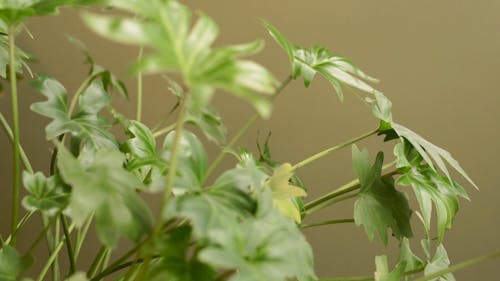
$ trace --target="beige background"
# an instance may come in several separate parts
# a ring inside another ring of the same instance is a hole
[[[500,151],[497,144],[500,131],[498,107],[500,102],[497,83],[500,65],[500,1],[489,0],[397,1],[393,0],[369,1],[290,1],[276,0],[230,1],[215,0],[211,1],[188,1],[188,6],[202,10],[214,17],[221,27],[221,37],[216,44],[245,42],[258,38],[266,38],[267,47],[257,59],[273,71],[279,79],[285,78],[289,70],[288,61],[283,51],[271,40],[259,23],[259,18],[273,22],[291,41],[304,45],[321,44],[353,60],[358,66],[382,81],[377,87],[393,101],[395,119],[453,153],[482,190],[478,192],[467,186],[472,202],[463,202],[454,227],[448,234],[445,241],[452,263],[500,249],[500,234],[498,174]],[[294,163],[322,149],[372,129],[378,124],[353,95],[346,95],[345,103],[341,104],[330,86],[319,77],[310,89],[304,89],[300,81],[293,82],[276,102],[272,120],[259,122],[245,137],[241,145],[254,149],[257,130],[263,135],[273,131],[271,146],[276,160]],[[59,16],[33,20],[27,25],[36,38],[31,40],[24,34],[19,37],[19,45],[38,56],[38,61],[33,67],[36,72],[48,73],[63,82],[73,92],[84,77],[86,69],[82,64],[83,57],[65,38],[65,34],[75,35],[87,44],[98,63],[124,76],[126,67],[137,54],[137,50],[105,41],[89,32],[83,25],[75,12],[65,11]],[[368,242],[362,229],[351,225],[337,225],[310,230],[306,232],[316,254],[317,273],[322,277],[370,274],[373,270],[374,256],[397,250],[395,240],[386,248],[377,240]],[[352,179],[353,175],[350,160],[350,152],[347,148],[299,171],[309,189],[309,198],[314,198]],[[47,170],[50,145],[44,141],[43,128],[49,121],[29,111],[29,104],[43,98],[25,83],[21,88],[21,104],[22,141],[36,169]],[[173,99],[166,91],[164,82],[157,78],[146,78],[145,123],[155,125],[171,107]],[[11,175],[10,168],[10,147],[2,131],[0,138],[1,193],[0,198],[0,229],[4,237],[9,228]],[[219,94],[214,101],[232,134],[253,112],[248,105],[225,94]],[[456,273],[458,280],[500,280],[500,260],[495,260]],[[308,221],[352,217],[352,202],[344,202],[313,217]],[[379,146],[387,149],[386,159],[393,159],[388,145],[381,146],[381,138],[373,138],[359,145],[369,147],[373,158]],[[5,92],[0,98],[0,110],[9,116],[10,97]],[[122,109],[132,116],[133,106],[116,98]],[[129,84],[134,101],[135,84],[132,78]],[[216,146],[207,143],[213,156]],[[23,234],[24,239],[33,236],[33,232]],[[414,231],[421,238],[421,228]],[[227,161],[226,167],[234,163]]]

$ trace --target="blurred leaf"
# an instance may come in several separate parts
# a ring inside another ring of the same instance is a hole
[[[77,272],[71,276],[64,281],[88,281],[89,279],[87,277],[85,272]]]
[[[361,189],[359,196],[354,206],[354,217],[356,225],[364,225],[368,238],[373,241],[375,231],[377,231],[382,241],[387,245],[387,228],[389,227],[393,230],[393,235],[400,239],[404,237],[412,237],[412,232],[410,222],[411,211],[409,208],[408,201],[404,193],[400,192],[395,189],[393,179],[381,177],[381,169],[383,162],[383,155],[380,151],[373,166],[370,165],[370,158],[367,150],[360,151],[354,144],[352,151],[353,164],[356,173],[360,181]]]
[[[260,65],[252,61],[237,59],[242,56],[246,56],[257,51],[261,45],[255,43],[214,48],[210,47],[218,35],[218,27],[211,18],[201,13],[195,23],[191,25],[191,10],[176,1],[153,0],[145,4],[138,1],[114,0],[109,3],[118,8],[127,10],[140,16],[136,18],[129,18],[85,13],[84,19],[88,26],[97,33],[107,38],[123,43],[150,47],[154,50],[151,54],[144,56],[134,69],[148,73],[161,71],[178,72],[183,74],[185,82],[189,88],[207,87],[211,90],[217,88],[225,90],[250,102],[262,116],[267,117],[270,113],[270,104],[261,94],[270,94],[274,93],[277,82],[270,72]],[[193,99],[198,99],[195,95]]]
[[[58,8],[64,6],[84,6],[96,3],[103,2],[103,0],[8,0],[0,2],[0,19],[8,25],[16,25],[27,19],[28,17],[45,15],[50,14],[55,14],[58,12]]]
[[[23,198],[22,203],[25,208],[30,211],[34,211],[39,210],[51,216],[55,214],[56,212],[61,211],[65,208],[68,202],[69,192],[63,182],[56,176],[45,177],[40,171],[33,174],[24,171],[23,176],[23,183],[29,194]]]
[[[139,180],[123,168],[124,156],[119,151],[103,149],[96,152],[91,163],[80,164],[63,146],[59,144],[58,165],[63,180],[72,186],[69,208],[71,217],[78,227],[82,226],[91,213],[95,213],[96,226],[98,235],[102,243],[110,247],[114,247],[120,236],[124,235],[130,239],[137,241],[151,230],[152,220],[152,215],[146,204],[134,190],[142,185]]]
[[[0,249],[0,281],[16,281],[18,276],[21,272],[21,258],[15,249],[8,245],[3,245],[2,249]]]
[[[256,219],[249,218],[239,223],[232,221],[226,221],[222,227],[210,230],[209,235],[211,244],[200,252],[200,260],[218,268],[230,270],[234,268],[235,272],[229,280],[233,281],[248,280],[272,280],[281,281],[298,279],[299,280],[316,280],[312,264],[312,253],[310,247],[298,229],[292,221],[285,218],[277,211],[270,211],[264,217]]]
[[[101,83],[97,81],[93,81],[86,89],[79,98],[79,108],[77,112],[69,117],[66,90],[57,80],[46,77],[41,77],[32,84],[48,99],[43,102],[38,102],[31,105],[31,109],[35,112],[53,119],[49,125],[45,129],[47,140],[51,140],[65,133],[71,133],[73,137],[80,138],[86,146],[87,145],[95,149],[103,147],[117,147],[117,142],[114,136],[108,130],[110,126],[109,122],[104,118],[97,114],[110,103],[110,97],[103,88]]]

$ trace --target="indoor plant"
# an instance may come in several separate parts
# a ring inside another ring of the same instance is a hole
[[[381,120],[380,128],[293,165],[276,163],[271,159],[268,146],[264,144],[260,158],[234,148],[240,132],[225,147],[225,151],[234,154],[240,162],[236,168],[224,173],[214,183],[202,184],[219,161],[219,156],[209,168],[202,146],[195,136],[187,132],[176,137],[170,133],[161,149],[156,147],[155,137],[173,129],[181,133],[183,120],[196,124],[212,139],[221,141],[225,133],[218,117],[208,105],[213,88],[221,88],[248,99],[264,117],[269,113],[268,102],[256,93],[279,93],[290,79],[279,83],[261,66],[237,57],[258,51],[260,43],[209,49],[217,30],[210,18],[202,15],[191,30],[187,9],[174,1],[112,1],[114,5],[138,13],[138,18],[114,19],[104,16],[88,15],[84,17],[96,31],[112,39],[144,46],[146,55],[133,68],[140,73],[174,70],[182,73],[182,87],[172,82],[172,91],[180,98],[179,117],[175,125],[153,132],[141,123],[141,102],[134,122],[109,107],[109,94],[103,90],[117,89],[124,92],[120,83],[108,72],[93,65],[89,76],[67,107],[65,89],[52,78],[40,77],[35,84],[49,100],[33,105],[35,111],[54,119],[46,131],[48,139],[53,140],[64,134],[55,145],[61,149],[54,153],[54,167],[49,177],[36,173],[26,173],[23,177],[26,189],[32,192],[24,201],[28,210],[44,210],[48,231],[56,222],[69,232],[73,228],[65,223],[65,214],[80,228],[80,237],[84,235],[89,216],[95,218],[98,234],[105,245],[97,256],[95,265],[88,272],[89,277],[96,279],[123,265],[130,265],[129,277],[155,279],[170,274],[198,280],[200,271],[208,280],[216,267],[220,278],[280,280],[286,277],[313,278],[309,260],[311,253],[297,228],[287,216],[300,223],[300,217],[340,200],[357,197],[354,216],[357,224],[363,224],[372,239],[376,231],[387,242],[387,226],[401,240],[402,250],[408,254],[406,237],[412,236],[408,221],[410,213],[406,200],[389,179],[394,175],[400,185],[411,185],[420,200],[422,221],[430,229],[430,199],[435,203],[439,219],[439,241],[450,226],[457,207],[456,195],[466,196],[459,186],[448,179],[444,160],[464,174],[447,153],[428,143],[405,128],[391,121],[390,101],[362,80],[373,80],[343,58],[333,55],[326,49],[317,47],[307,50],[291,45],[270,24],[265,25],[289,55],[293,68],[293,79],[303,76],[307,85],[316,72],[328,78],[341,98],[343,83],[365,92],[375,117]],[[382,157],[378,156],[373,168],[366,154],[353,147],[353,159],[361,184],[354,182],[324,197],[304,205],[296,198],[306,193],[293,185],[302,185],[296,177],[290,186],[288,180],[295,170],[330,152],[376,133],[404,137],[396,147],[397,168],[380,177]],[[51,12],[57,4],[76,4],[72,1],[38,1],[5,4],[3,18],[10,30],[9,36],[25,16]],[[413,255],[404,255],[392,276],[384,276],[384,258],[377,258],[377,271],[379,280],[397,280],[403,272],[423,271],[424,266],[433,269],[447,268],[444,249],[438,245],[436,253],[440,259],[431,259],[429,264],[420,263]],[[101,271],[99,267],[120,235],[139,240],[136,259],[120,259]],[[153,223],[144,204],[136,194],[134,189],[164,194],[164,217]],[[124,127],[131,137],[118,142],[107,130],[107,122],[96,114],[102,109],[108,109],[116,122]],[[72,274],[81,244],[81,237],[74,245],[49,237],[55,249],[65,246],[69,253]],[[7,245],[3,251],[5,258],[16,256]],[[257,118],[257,114],[242,129],[242,134]],[[193,249],[195,254],[186,262],[185,254]],[[69,152],[58,143],[69,143]],[[17,219],[14,211],[13,228],[16,229]],[[20,142],[14,131],[13,143]],[[251,248],[239,249],[240,244]],[[267,264],[265,257],[273,257]],[[182,245],[179,250],[172,244]]]

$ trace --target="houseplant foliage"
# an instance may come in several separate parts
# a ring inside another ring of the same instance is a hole
[[[348,60],[322,47],[303,48],[292,43],[271,24],[264,21],[263,26],[289,57],[292,73],[281,83],[263,66],[248,58],[263,48],[262,40],[236,45],[212,46],[218,35],[218,26],[210,17],[202,13],[194,15],[189,8],[175,0],[7,0],[0,3],[0,75],[9,85],[12,101],[12,123],[0,114],[3,128],[12,141],[13,165],[12,231],[7,237],[1,236],[0,263],[0,280],[124,280],[379,280],[454,280],[452,271],[500,255],[496,253],[451,266],[442,241],[458,210],[460,198],[468,199],[466,191],[451,175],[461,175],[470,186],[475,184],[451,155],[395,121],[391,113],[392,103],[371,84],[378,82]],[[116,76],[96,64],[82,43],[76,42],[87,57],[89,71],[78,90],[71,95],[56,78],[35,74],[32,84],[44,97],[30,108],[50,121],[45,129],[46,138],[54,147],[48,174],[33,168],[21,146],[17,99],[17,77],[27,70],[29,56],[15,46],[15,39],[29,17],[53,14],[62,6],[84,7],[92,4],[103,5],[114,12],[82,12],[82,18],[91,30],[108,39],[138,47],[139,59],[129,62],[138,82],[136,117],[126,116],[113,107],[112,99],[128,97],[128,90]],[[272,102],[292,80],[302,79],[307,88],[316,76],[321,76],[332,85],[332,89],[342,101],[345,88],[352,88],[369,107],[381,126],[371,131],[322,151],[296,164],[278,162],[271,156],[269,139],[259,145],[259,156],[237,146],[238,140],[258,118],[269,118]],[[387,256],[375,256],[373,275],[327,278],[315,276],[312,249],[301,232],[301,228],[352,222],[364,229],[369,240],[379,239],[386,244],[390,238],[399,241],[400,253],[397,261],[389,262]],[[316,199],[307,200],[307,185],[297,175],[298,169],[344,147],[352,147],[352,164],[358,178]],[[154,129],[142,122],[142,75],[177,74],[178,81],[169,80],[169,90],[179,99],[175,109],[177,120],[164,128]],[[227,142],[224,124],[211,104],[211,98],[218,89],[246,100],[257,112]],[[347,199],[353,199],[353,218],[308,224],[302,223],[305,217]],[[394,161],[386,163],[382,151],[373,160],[367,150],[358,148],[356,142],[375,135],[384,135],[384,141],[394,144]],[[78,259],[90,226],[94,225],[101,244],[90,267],[83,268]],[[17,237],[26,222],[40,215],[44,230],[32,240],[26,250],[18,245]],[[426,231],[421,242],[425,256],[417,257],[409,246],[413,233],[410,219],[416,215]],[[209,160],[200,136],[187,130],[194,127],[207,139],[221,145],[220,155]],[[145,193],[157,194],[163,199],[160,208],[155,215],[141,196]],[[42,261],[33,256],[33,250],[44,240],[48,241],[49,259]],[[215,174],[223,157],[233,157],[238,161],[234,168]],[[121,238],[133,243],[121,256],[113,255]],[[41,263],[41,271],[32,276],[24,273],[34,262]],[[68,268],[61,266],[62,251],[67,251]],[[416,197],[417,206],[410,206],[409,196]],[[126,132],[126,139],[114,135],[116,131]],[[21,185],[26,190],[24,198],[20,198]]]

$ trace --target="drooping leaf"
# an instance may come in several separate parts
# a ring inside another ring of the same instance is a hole
[[[429,275],[438,271],[448,268],[450,264],[450,259],[449,261],[448,255],[443,245],[441,243],[437,248],[437,249],[433,258],[427,264],[424,270],[424,275]],[[452,273],[448,273],[440,277],[430,280],[431,281],[455,281],[455,279]]]
[[[67,100],[68,99],[66,89],[57,81],[51,78],[45,77],[40,77],[33,85],[47,97],[46,101],[32,104],[31,109],[36,112],[52,119],[51,123],[45,129],[47,139],[52,140],[64,133],[71,133],[75,138],[79,138],[84,144],[94,149],[105,147],[117,147],[117,142],[114,136],[108,130],[110,126],[109,122],[98,114],[102,109],[108,105],[110,101],[110,97],[104,90],[101,83],[97,81],[93,81],[86,89],[79,98],[78,111],[71,116],[69,116]]]
[[[426,163],[424,163],[421,154],[407,141],[396,145],[394,152],[397,158],[397,166],[402,173],[397,182],[398,185],[407,186],[412,186],[414,192],[418,201],[424,225],[427,232],[429,232],[430,227],[433,203],[436,209],[438,232],[438,237],[440,241],[443,239],[445,231],[451,227],[456,213],[459,207],[458,197],[460,197],[468,199],[467,193],[458,183],[450,181],[448,178],[440,175]]]
[[[24,171],[23,176],[23,183],[29,194],[23,198],[22,203],[25,208],[30,211],[34,211],[38,210],[49,215],[54,215],[56,212],[64,209],[68,202],[69,195],[69,191],[67,188],[57,176],[45,177],[40,171],[33,174]]]
[[[405,271],[403,272],[410,272],[416,270],[418,270],[422,268],[424,264],[422,260],[411,251],[409,239],[405,237],[401,240],[400,249],[400,255],[399,253],[398,263],[403,263],[404,261],[405,266],[403,270]],[[406,276],[404,280],[410,280],[410,276]]]
[[[141,182],[123,167],[124,155],[117,150],[101,149],[95,153],[91,163],[81,163],[70,154],[63,146],[59,144],[58,165],[63,180],[72,187],[69,208],[71,217],[77,226],[82,226],[90,214],[95,214],[97,232],[101,242],[110,247],[114,247],[122,234],[135,242],[150,231],[152,223],[152,215],[148,207],[134,190],[141,187]]]
[[[375,281],[400,281],[403,276],[406,264],[406,262],[404,261],[398,263],[395,268],[392,272],[389,272],[388,262],[387,260],[387,256],[383,255],[385,256],[376,256],[375,261],[376,264]]]
[[[387,245],[387,228],[391,228],[394,236],[400,239],[404,237],[412,237],[412,232],[410,222],[411,211],[405,194],[396,190],[394,186],[393,178],[381,177],[381,169],[383,162],[383,153],[378,153],[374,166],[370,166],[370,159],[367,150],[361,151],[355,146],[353,146],[352,153],[353,163],[355,171],[360,181],[361,186],[361,190],[354,206],[354,217],[356,225],[364,225],[365,230],[369,239],[373,240],[375,231],[378,233],[382,241]]]
[[[378,80],[369,76],[355,66],[352,62],[345,58],[334,54],[326,48],[318,46],[314,46],[309,49],[294,45],[279,32],[275,27],[268,23],[264,22],[264,25],[271,35],[276,41],[287,53],[291,61],[293,77],[295,80],[299,77],[303,77],[305,86],[308,87],[317,73],[318,73],[328,80],[338,94],[340,100],[343,101],[343,94],[342,85],[346,85],[371,94],[380,93],[375,89],[363,80],[371,82],[378,82]]]
[[[189,88],[208,87],[210,92],[217,88],[225,90],[250,102],[262,116],[269,116],[270,110],[269,102],[265,100],[261,94],[273,94],[278,81],[262,66],[252,61],[239,59],[239,57],[255,52],[261,44],[251,44],[219,47],[215,48],[210,47],[218,35],[218,28],[214,21],[204,14],[200,14],[195,23],[191,25],[191,11],[185,6],[174,0],[168,1],[157,0],[149,1],[146,5],[140,1],[112,0],[110,4],[118,8],[127,10],[140,16],[136,18],[98,15],[88,13],[84,15],[84,19],[88,26],[97,33],[105,37],[122,43],[152,47],[153,53],[146,55],[134,68],[145,73],[163,71],[183,73],[185,82]],[[194,96],[194,100],[199,98]]]

